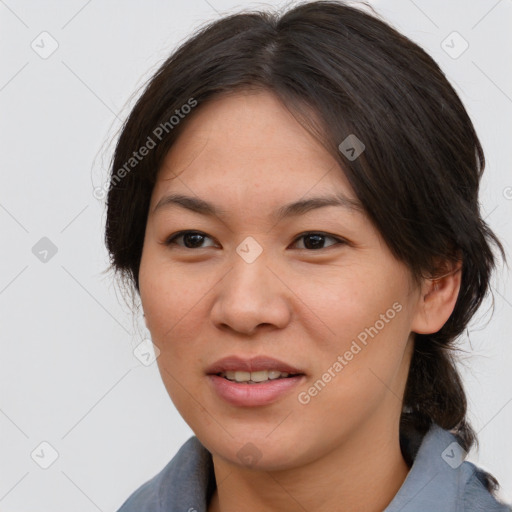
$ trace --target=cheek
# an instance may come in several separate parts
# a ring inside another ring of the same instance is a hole
[[[141,301],[149,328],[155,344],[165,346],[169,340],[182,339],[183,334],[188,338],[194,329],[200,325],[198,318],[205,306],[205,299],[214,282],[199,271],[193,273],[186,271],[178,265],[171,266],[168,261],[160,261],[156,258],[152,258],[150,250],[142,257],[139,275]]]
[[[197,279],[190,279],[178,271],[171,271],[164,266],[143,266],[141,262],[140,283],[141,299],[153,342],[160,352],[157,363],[163,383],[174,405],[186,421],[191,421],[199,415],[203,421],[207,421],[198,405],[203,401],[191,400],[191,396],[200,397],[200,384],[204,378],[202,371],[204,364],[201,359],[202,350],[200,344],[204,336],[202,332],[204,321],[206,302],[201,300],[207,294],[208,286]]]
[[[324,333],[328,335],[325,339],[331,344],[346,343],[358,338],[364,343],[366,339],[370,340],[378,334],[404,328],[405,296],[404,292],[407,284],[399,273],[390,271],[387,276],[370,266],[359,268],[355,265],[348,265],[341,268],[334,268],[333,272],[313,274],[295,280],[294,289],[297,295],[310,310],[309,316],[315,316],[317,325],[321,325]]]
[[[325,327],[322,331],[327,335],[311,334],[315,344],[314,350],[316,354],[314,366],[315,377],[320,379],[319,386],[322,396],[321,400],[327,406],[330,400],[339,403],[351,404],[350,408],[358,409],[363,408],[366,401],[372,401],[386,391],[386,387],[392,387],[402,367],[409,334],[410,320],[408,310],[407,283],[399,272],[393,273],[393,277],[382,276],[368,269],[364,272],[339,273],[337,278],[324,283],[325,285],[316,296],[309,295],[315,311]],[[327,388],[331,391],[326,393],[322,390]]]
[[[385,408],[394,407],[400,402],[408,366],[406,352],[408,335],[403,323],[396,316],[377,333],[373,331],[362,331],[367,337],[347,336],[339,337],[336,343],[332,343],[328,352],[324,351],[321,364],[315,364],[315,373],[306,386],[300,389],[301,418],[307,417],[325,432],[342,433],[361,424],[388,404]]]

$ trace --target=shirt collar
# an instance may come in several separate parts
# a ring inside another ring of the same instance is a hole
[[[462,447],[458,444],[455,436],[437,425],[432,425],[430,429],[425,435],[414,458],[412,466],[405,480],[397,493],[384,512],[412,512],[432,510],[442,510],[446,512],[454,512],[460,510],[461,494],[465,484],[474,470],[472,465],[464,461],[466,453]]]
[[[473,464],[464,461],[466,453],[456,440],[453,434],[434,424],[419,443],[413,438],[404,439],[403,446],[413,460],[412,466],[405,480],[396,495],[383,512],[421,512],[439,510],[446,512],[462,512],[464,488],[477,469]],[[178,510],[200,512],[207,512],[207,505],[216,487],[212,456],[194,435],[185,443],[162,476],[159,488],[158,500],[161,506],[159,510]],[[495,503],[494,499],[488,494],[489,503]]]

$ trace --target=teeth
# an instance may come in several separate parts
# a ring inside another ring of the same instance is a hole
[[[238,382],[246,382],[250,380],[251,379],[251,375],[249,372],[241,371],[235,371],[234,374],[234,380],[236,380]]]
[[[250,377],[250,379],[254,382],[262,382],[268,380],[269,380],[269,372],[267,371],[258,371],[254,372],[251,372]]]
[[[255,383],[264,382],[268,380],[273,380],[279,378],[285,378],[289,376],[289,373],[285,372],[281,372],[276,370],[262,370],[260,371],[251,372],[241,371],[231,371],[221,372],[220,376],[232,381],[247,383]]]

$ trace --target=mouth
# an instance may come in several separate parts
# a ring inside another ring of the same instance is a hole
[[[216,375],[233,382],[245,384],[256,384],[283,379],[291,378],[305,374],[302,373],[294,373],[282,372],[278,370],[263,370],[250,372],[246,371],[235,371],[231,370],[217,373]]]
[[[218,360],[206,369],[206,374],[222,396],[236,405],[247,404],[263,404],[274,400],[285,391],[295,386],[306,378],[306,372],[300,368],[275,358],[262,355],[250,358],[232,355]]]
[[[266,356],[259,356],[251,358],[245,358],[237,356],[228,356],[217,361],[210,366],[206,371],[206,375],[221,377],[229,381],[244,384],[256,384],[296,377],[306,375],[303,370],[280,360]]]
[[[265,356],[254,357],[249,359],[236,356],[231,356],[222,359],[211,365],[206,371],[206,376],[213,392],[225,402],[235,407],[248,408],[268,406],[288,397],[296,387],[304,383],[307,378],[305,371],[282,361]]]

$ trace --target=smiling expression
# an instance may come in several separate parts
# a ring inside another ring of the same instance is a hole
[[[271,92],[239,92],[199,106],[163,162],[151,198],[139,275],[141,301],[153,342],[160,350],[158,365],[165,387],[181,415],[208,450],[234,464],[243,464],[238,451],[249,442],[258,448],[263,468],[285,468],[305,464],[344,445],[369,431],[396,428],[409,366],[419,296],[407,267],[393,256],[358,201],[337,160],[309,134]],[[278,363],[251,360],[257,357],[276,359],[301,374],[261,384],[230,383],[214,364],[224,357],[241,358],[238,380],[246,380],[253,370],[282,370]],[[311,398],[306,404],[298,399],[306,394]],[[363,331],[367,333],[366,345],[360,342]],[[274,395],[263,386],[279,388]],[[318,392],[309,392],[317,382]],[[242,399],[229,400],[233,393]]]

